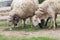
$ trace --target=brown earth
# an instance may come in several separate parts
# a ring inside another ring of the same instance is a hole
[[[55,30],[55,31],[51,29],[52,30],[45,29],[37,31],[32,32],[20,31],[4,31],[4,27],[0,27],[0,33],[1,35],[10,36],[23,37],[48,37],[59,38],[60,40],[60,29],[59,28]]]

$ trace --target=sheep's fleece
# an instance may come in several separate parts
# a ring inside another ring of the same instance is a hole
[[[55,30],[56,25],[55,27],[56,19],[56,15],[59,14],[60,14],[60,0],[44,0],[46,1],[42,2],[37,10],[36,12],[35,10],[35,14],[34,19],[36,19],[34,22],[34,23],[38,21],[39,22],[37,19],[38,17],[38,19],[42,19],[46,18],[51,17],[51,21],[52,25],[50,25],[54,27]]]
[[[21,18],[24,19],[22,18],[27,18],[33,16],[34,14],[34,13],[38,7],[38,0],[13,0],[12,5],[11,3],[11,8],[12,8],[10,12],[10,16],[12,16],[16,14],[17,15]]]

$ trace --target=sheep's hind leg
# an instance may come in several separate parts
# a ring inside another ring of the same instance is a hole
[[[57,15],[56,13],[54,17],[52,17],[52,18],[53,30],[55,30],[57,26],[56,20],[57,16]]]

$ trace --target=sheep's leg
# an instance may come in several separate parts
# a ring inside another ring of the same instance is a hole
[[[54,17],[51,18],[53,19],[51,19],[54,30],[56,30],[54,29],[58,26],[57,25],[56,21],[57,15],[56,13]]]
[[[53,26],[54,31],[55,29],[55,19],[53,18],[51,18],[51,24],[49,28],[50,30]]]
[[[52,21],[53,25],[53,30],[55,30],[56,26],[55,24],[56,22],[55,18],[52,19],[53,23]]]
[[[49,20],[50,19],[52,18],[50,17],[49,16],[45,23],[45,25],[46,27]]]
[[[49,29],[53,28],[52,27],[52,17],[50,20],[50,23],[51,21]]]
[[[55,21],[56,22],[57,14],[56,12],[55,17]],[[57,28],[57,23],[56,23],[55,24]]]
[[[55,26],[56,22],[55,15],[54,15],[51,20],[52,20],[53,31],[54,29],[55,31],[56,26],[56,24]]]
[[[24,29],[26,26],[25,22],[26,20],[27,19],[23,19],[23,25]]]
[[[33,27],[32,18],[31,16],[30,18],[31,28]]]
[[[56,13],[55,16],[51,18],[51,27],[50,25],[49,29],[52,28],[53,25],[54,31],[57,26],[56,20],[57,16],[57,15]],[[56,26],[56,27],[55,28],[55,26]]]

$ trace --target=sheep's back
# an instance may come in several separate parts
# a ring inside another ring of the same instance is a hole
[[[21,18],[25,18],[28,17],[33,16],[36,9],[37,9],[37,5],[35,4],[38,4],[31,0],[24,0],[26,1],[23,0],[23,3],[22,0],[20,4],[20,2],[16,3],[18,5],[12,5],[14,6],[13,10],[14,8],[13,12],[14,10],[18,16],[19,15]]]

